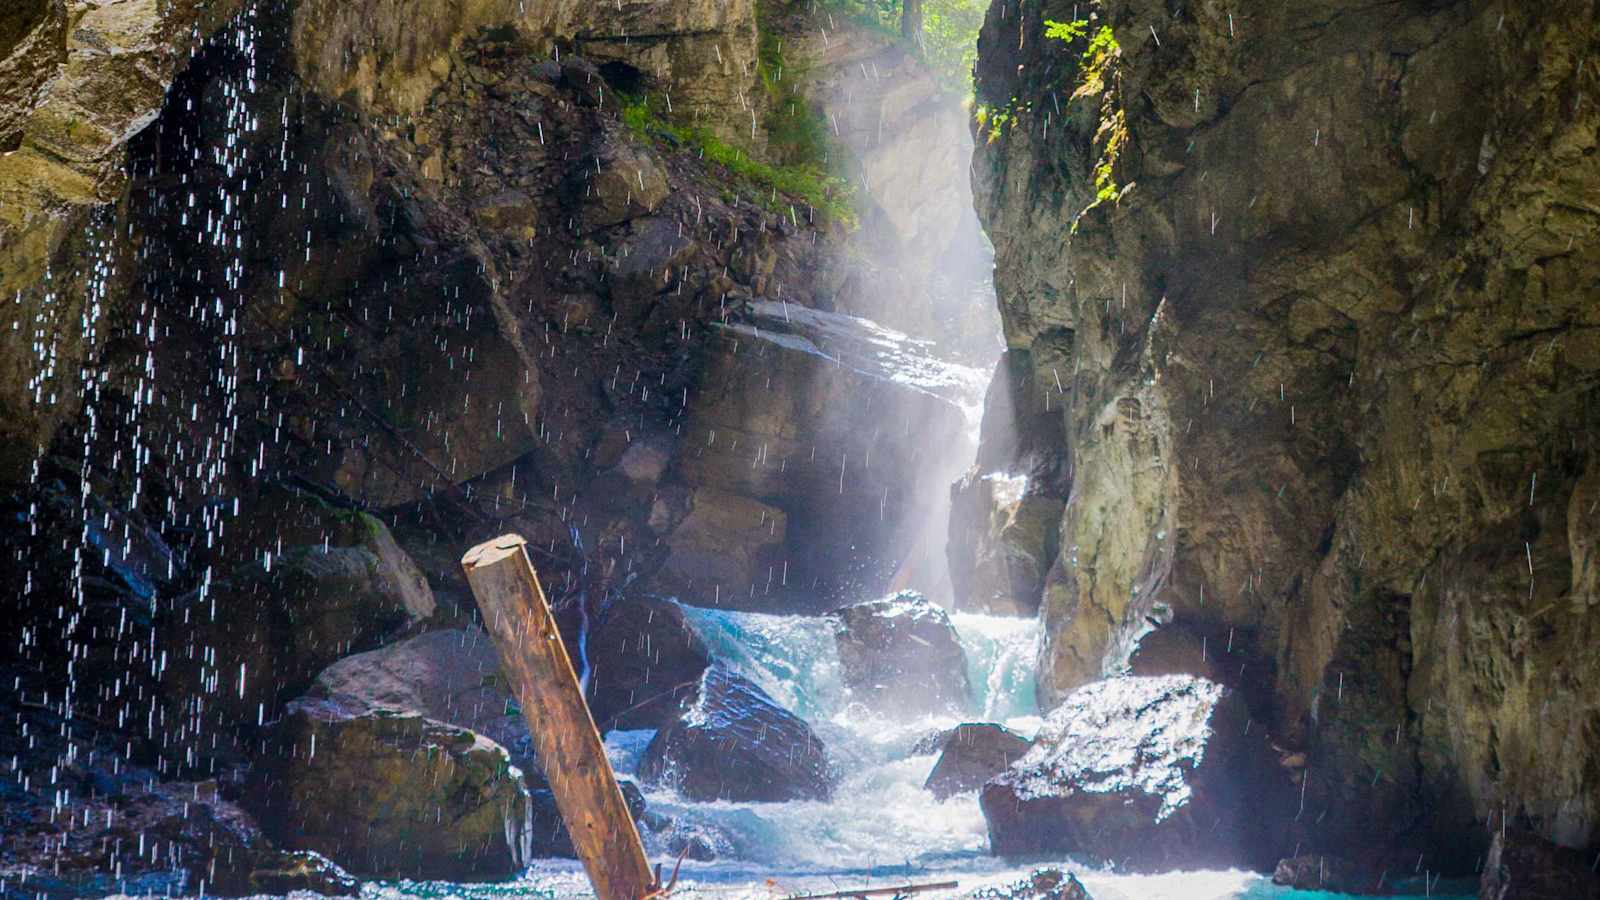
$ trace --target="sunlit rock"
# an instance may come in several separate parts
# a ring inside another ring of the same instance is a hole
[[[684,708],[679,721],[660,730],[646,749],[638,771],[645,784],[670,787],[691,800],[778,801],[801,799],[826,800],[833,790],[831,768],[826,749],[807,724],[772,701],[758,686],[720,664],[706,669],[696,698]]]
[[[1064,502],[1042,492],[1029,493],[1029,479],[1024,475],[1009,476],[1003,473],[978,474],[975,470],[952,487],[949,560],[958,609],[1012,615],[1035,614],[1046,574],[1058,551],[1057,530]]]
[[[1055,455],[1073,482],[1042,604],[1041,697],[1048,703],[1118,668],[1154,605],[1259,636],[1268,671],[1252,670],[1271,694],[1271,721],[1307,754],[1306,815],[1291,826],[1305,845],[1367,863],[1472,873],[1487,845],[1480,823],[1508,802],[1525,810],[1542,838],[1591,847],[1600,831],[1599,761],[1590,712],[1600,673],[1592,600],[1595,448],[1575,436],[1595,433],[1600,336],[1587,286],[1600,266],[1569,208],[1586,204],[1600,178],[1600,157],[1589,151],[1599,110],[1551,98],[1530,106],[1530,74],[1578,73],[1591,51],[1570,24],[1586,14],[1559,4],[1363,7],[1344,2],[1285,4],[1251,13],[1194,3],[1160,12],[1151,3],[1114,0],[1085,11],[1081,38],[1048,37],[1048,10],[991,3],[976,62],[974,196],[996,251],[995,278],[1008,346],[1056,363],[1033,366],[1028,380],[1055,403],[1065,426]]]
[[[284,847],[318,851],[360,877],[474,880],[506,878],[521,870],[531,846],[529,799],[520,774],[501,746],[471,732],[417,715],[353,710],[334,701],[307,699],[295,702],[271,734],[269,751],[257,762],[244,799],[268,835]]]
[[[671,477],[695,489],[696,505],[709,488],[720,509],[697,530],[663,539],[672,549],[651,587],[709,605],[764,611],[824,611],[846,598],[883,592],[916,549],[930,520],[935,522],[934,536],[942,539],[943,519],[934,515],[944,488],[965,463],[964,415],[953,398],[970,389],[971,370],[937,360],[926,343],[857,318],[775,301],[754,302],[750,322],[716,327],[707,343],[708,357],[697,387],[689,393],[680,448]]]
[[[994,853],[1008,857],[1044,853],[1077,853],[1136,870],[1243,867],[1268,869],[1283,854],[1277,849],[1296,814],[1291,788],[1269,747],[1262,724],[1251,722],[1240,697],[1218,684],[1182,675],[1150,678],[1118,678],[1096,682],[1074,691],[1048,716],[1032,748],[1008,770],[984,785],[980,798]]]
[[[983,723],[979,724],[962,724],[944,736],[940,744],[939,757],[923,786],[941,800],[958,793],[980,789],[987,781],[1008,769],[1029,750],[1031,742],[1000,725]]]
[[[960,712],[970,705],[971,689],[967,676],[964,651],[946,613],[919,593],[904,591],[891,596],[834,610],[828,615],[835,621],[835,635],[843,678],[854,695],[882,713],[903,717],[938,712]]]

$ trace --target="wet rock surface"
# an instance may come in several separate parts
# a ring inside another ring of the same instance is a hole
[[[988,781],[1004,772],[1027,753],[1032,743],[1000,725],[987,723],[969,724],[959,726],[938,740],[939,757],[923,786],[941,801],[955,794],[979,789]]]
[[[1044,21],[1064,18],[1058,3],[993,3],[979,45],[974,191],[996,253],[996,281],[1009,353],[1026,357],[1028,389],[1065,412],[1054,462],[1072,481],[1055,559],[1039,594],[1046,636],[1039,687],[1045,705],[1120,667],[1157,603],[1210,631],[1253,634],[1254,671],[1272,689],[1261,719],[1308,759],[1307,814],[1291,827],[1310,845],[1369,864],[1472,874],[1485,848],[1480,822],[1513,797],[1547,840],[1592,849],[1600,800],[1588,714],[1596,679],[1592,607],[1593,472],[1595,417],[1598,334],[1584,287],[1600,264],[1567,209],[1600,179],[1590,147],[1597,110],[1577,104],[1579,62],[1592,52],[1586,3],[1503,6],[1489,2],[1374,8],[1333,0],[1253,11],[1117,0],[1088,9],[1081,39],[1048,38]],[[1548,89],[1527,103],[1530,82]]]
[[[1248,733],[1249,719],[1239,696],[1212,682],[1184,676],[1148,678],[1128,677],[1096,682],[1074,691],[1048,716],[1031,749],[1009,769],[985,784],[979,796],[994,853],[1004,856],[1079,853],[1134,870],[1237,867],[1265,869],[1277,861],[1284,836],[1281,823],[1294,817],[1292,788],[1258,725]]]
[[[362,653],[346,656],[318,674],[307,695],[332,701],[345,710],[375,713],[379,711],[419,715],[437,722],[458,726],[494,741],[510,754],[513,762],[526,772],[535,772],[531,741],[527,727],[501,673],[497,652],[489,636],[479,627],[433,631]]]
[[[1479,900],[1512,900],[1517,897],[1532,900],[1553,900],[1557,898],[1600,897],[1600,876],[1595,869],[1593,856],[1543,839],[1526,829],[1508,827],[1493,834],[1484,865],[1478,893]]]
[[[588,700],[592,714],[600,730],[668,727],[676,720],[684,702],[694,696],[711,661],[710,650],[686,620],[681,608],[675,602],[649,597],[622,597],[606,608],[591,634],[589,656],[590,667]]]
[[[434,611],[434,599],[425,579],[378,522],[366,520],[374,530],[363,543],[352,546],[295,546],[242,565],[226,576],[172,602],[172,613],[157,626],[160,641],[202,650],[170,660],[173,707],[195,727],[232,733],[277,717],[291,698],[304,691],[322,669],[348,653],[369,649],[399,635]]]
[[[1005,886],[984,888],[965,895],[972,900],[1094,900],[1089,893],[1073,874],[1056,869],[1043,868],[1035,870],[1026,878]]]
[[[360,882],[326,857],[313,851],[277,851],[252,849],[215,854],[213,866],[206,871],[206,895],[225,897],[245,897],[265,895],[286,895],[292,892],[308,891],[325,896],[359,896]]]
[[[947,614],[922,595],[909,591],[831,611],[843,679],[854,695],[874,709],[899,715],[963,711],[972,703],[964,652]]]
[[[294,702],[271,735],[272,747],[257,763],[245,790],[244,804],[258,818],[265,833],[284,848],[319,851],[359,877],[465,880],[503,879],[517,873],[527,861],[532,840],[530,799],[504,748],[469,731],[412,714],[347,708],[332,700],[305,699]]]
[[[1305,891],[1318,891],[1362,895],[1386,895],[1391,892],[1384,884],[1386,872],[1373,872],[1346,859],[1315,854],[1303,854],[1279,861],[1273,871],[1272,880],[1274,884]]]
[[[660,730],[647,747],[638,771],[645,784],[669,786],[688,799],[747,801],[826,800],[833,791],[832,775],[826,748],[805,722],[774,703],[758,686],[720,664],[706,668],[696,700],[685,705],[678,722]]]

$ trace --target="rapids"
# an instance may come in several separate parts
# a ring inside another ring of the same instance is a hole
[[[959,890],[922,897],[957,896],[976,888],[1018,880],[1034,867],[990,857],[986,827],[974,791],[938,802],[921,786],[938,757],[914,751],[918,740],[961,721],[948,716],[895,721],[882,718],[853,703],[841,678],[831,623],[825,618],[728,612],[684,605],[686,616],[715,654],[760,685],[778,702],[807,720],[826,743],[840,776],[833,800],[776,803],[688,802],[668,791],[647,791],[649,808],[717,849],[716,862],[684,861],[676,895],[684,897],[783,897],[872,885],[957,880]],[[951,617],[962,643],[974,692],[969,721],[999,721],[1029,737],[1041,724],[1034,692],[1034,667],[1039,638],[1037,620],[959,613]],[[1259,874],[1233,871],[1119,875],[1067,860],[1054,861],[1071,868],[1097,900],[1211,900],[1216,897],[1312,900],[1340,895],[1300,892],[1274,886]],[[424,898],[581,897],[589,887],[576,861],[538,860],[520,881],[496,885],[405,882],[367,886],[365,893],[377,900]],[[653,731],[621,731],[608,735],[607,752],[620,775],[631,776]],[[652,858],[671,868],[673,855],[664,848],[665,833],[643,830]],[[1463,888],[1456,894],[1435,892],[1435,897],[1472,895]]]

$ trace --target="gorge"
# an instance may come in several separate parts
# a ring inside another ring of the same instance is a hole
[[[959,897],[1600,897],[1600,450],[1600,170],[1594,1],[1112,0],[13,0],[0,13],[0,564],[14,599],[0,631],[0,896],[132,895],[582,896],[588,887],[458,565],[465,548],[506,531],[524,535],[652,860],[684,863],[678,893],[786,896],[954,878]]]

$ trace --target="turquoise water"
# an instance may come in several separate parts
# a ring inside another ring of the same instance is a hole
[[[808,720],[826,743],[841,776],[832,802],[692,803],[663,790],[646,794],[652,811],[666,814],[716,847],[720,859],[707,863],[685,861],[675,896],[714,898],[779,898],[851,888],[950,880],[960,882],[954,890],[918,895],[935,900],[1018,880],[1032,870],[989,856],[986,827],[974,792],[938,802],[921,786],[937,757],[912,752],[918,739],[961,720],[951,717],[887,720],[853,701],[840,676],[831,623],[825,619],[737,613],[684,606],[686,616],[715,653],[764,688],[775,700]],[[973,694],[969,720],[1001,721],[1029,736],[1040,725],[1033,684],[1039,633],[1033,620],[961,614],[951,618],[965,650]],[[1279,888],[1255,873],[1232,871],[1172,873],[1152,876],[1117,875],[1063,860],[1098,900],[1212,900],[1217,897],[1310,900],[1339,896]],[[371,885],[365,892],[376,900],[414,898],[588,897],[588,884],[576,862],[550,860],[537,863],[523,880],[497,885],[414,883]],[[607,739],[608,755],[620,774],[632,774],[653,731],[613,732]],[[653,859],[672,867],[661,835],[644,834]],[[1471,889],[1435,896],[1471,897]]]

